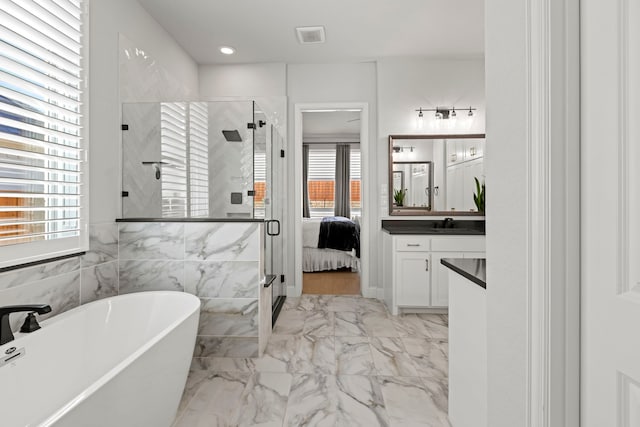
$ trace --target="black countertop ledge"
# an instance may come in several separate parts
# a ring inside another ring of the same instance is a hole
[[[261,223],[266,221],[264,219],[252,218],[242,218],[238,217],[228,218],[203,218],[199,217],[189,218],[168,218],[119,218],[114,221],[119,222],[186,222],[224,222],[247,223],[247,222],[254,223],[252,222]]]
[[[447,224],[445,228],[443,220],[382,220],[382,229],[390,234],[436,235],[485,235],[485,220],[461,220],[455,219]]]
[[[486,260],[477,258],[443,258],[440,263],[445,266],[485,289],[486,289]]]

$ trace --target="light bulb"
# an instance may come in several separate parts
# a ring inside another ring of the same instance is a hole
[[[469,109],[468,115],[469,117],[473,116],[473,112],[471,106]]]
[[[456,117],[457,115],[456,110],[455,112],[455,107],[454,107],[451,112],[451,114],[450,112],[451,117]]]
[[[424,125],[424,116],[422,111],[420,107],[417,122],[417,127],[420,129],[422,129]]]

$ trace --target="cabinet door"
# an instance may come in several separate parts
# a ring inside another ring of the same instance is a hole
[[[457,151],[457,144],[455,140],[446,140],[446,161],[448,166],[454,164],[461,162],[463,160],[459,157],[459,153]]]
[[[477,210],[473,197],[476,192],[475,177],[482,183],[484,179],[484,166],[482,160],[477,160],[475,161],[466,163],[464,168],[463,177],[463,195],[462,208],[464,211]]]
[[[459,211],[464,210],[464,171],[465,165],[463,164],[452,166],[447,168],[447,178],[446,187],[447,201],[446,199],[447,210]]]
[[[450,269],[441,264],[441,258],[462,258],[464,257],[462,252],[435,252],[431,254],[433,265],[432,270],[431,293],[431,306],[436,307],[448,307],[448,294],[449,296],[448,280]]]
[[[465,161],[469,161],[483,157],[483,153],[484,141],[479,139],[473,139],[465,141]]]
[[[402,253],[398,252],[396,255],[396,270],[395,274],[397,305],[401,306],[422,307],[428,307],[430,304],[430,270],[432,267],[429,253],[425,252],[406,252]]]

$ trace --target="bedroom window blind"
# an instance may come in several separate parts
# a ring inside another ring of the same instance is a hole
[[[335,147],[318,147],[310,146],[309,153],[308,178],[307,185],[308,185],[310,209],[310,217],[315,218],[334,215],[335,168],[335,164],[336,152]]]
[[[315,147],[310,143],[309,156],[308,179],[307,183],[309,191],[310,211],[310,217],[315,218],[334,215],[336,150],[334,146],[325,146]],[[353,215],[361,215],[361,210],[360,185],[361,175],[361,170],[360,151],[359,146],[352,146],[350,152],[351,210]]]
[[[85,16],[83,0],[44,0],[22,1],[0,0],[0,268],[77,252],[86,248],[85,215],[86,188],[84,184],[85,152],[83,125],[85,120],[83,91],[84,75],[83,20]]]
[[[359,148],[352,147],[350,151],[350,183],[351,187],[350,204],[352,217],[355,216],[361,216],[361,212],[362,208],[361,203],[361,153]]]

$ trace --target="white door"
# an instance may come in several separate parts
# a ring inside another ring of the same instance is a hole
[[[396,297],[397,305],[403,306],[426,307],[430,305],[430,254],[427,252],[398,252],[396,255]]]
[[[640,118],[640,0],[582,0],[581,5],[581,134],[581,211],[582,221],[581,275],[582,287],[581,424],[585,427],[640,427]]]

